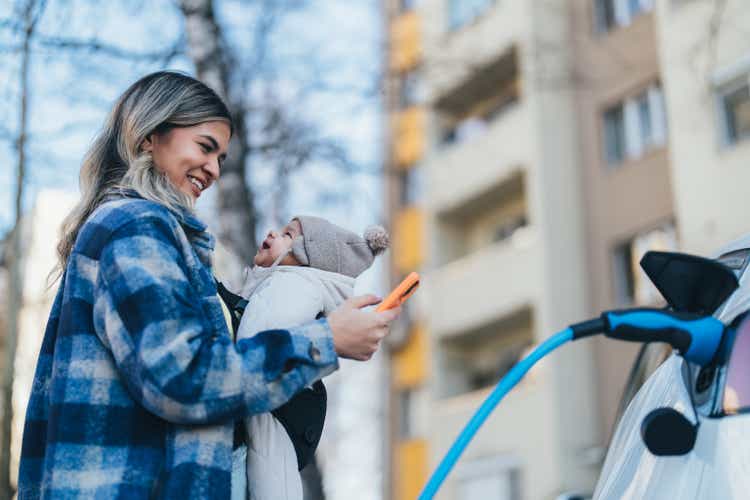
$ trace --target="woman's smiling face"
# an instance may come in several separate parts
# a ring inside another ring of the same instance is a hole
[[[142,150],[151,152],[154,164],[179,190],[197,200],[203,191],[219,178],[221,165],[226,157],[226,153],[231,136],[230,126],[224,121],[215,120],[186,127],[174,127],[164,133],[153,133],[142,143]]]

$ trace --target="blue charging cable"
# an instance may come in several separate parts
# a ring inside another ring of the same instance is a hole
[[[538,361],[568,341],[575,340],[602,333],[613,339],[638,342],[665,342],[673,346],[688,361],[703,366],[711,362],[719,348],[725,325],[711,316],[674,312],[661,309],[641,309],[603,312],[600,317],[575,324],[549,338],[516,365],[505,375],[466,425],[433,474],[418,498],[424,500],[432,499],[451,470],[480,427],[504,397]]]
[[[422,500],[432,499],[464,450],[487,418],[508,392],[513,389],[529,370],[542,358],[565,343],[572,340],[574,333],[572,329],[568,328],[547,339],[526,357],[514,366],[501,380],[492,392],[475,413],[449,450],[435,471],[418,498]]]

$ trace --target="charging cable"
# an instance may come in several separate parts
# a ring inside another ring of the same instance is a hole
[[[676,348],[686,360],[704,366],[716,356],[725,327],[720,321],[710,316],[673,312],[668,310],[639,308],[627,310],[603,312],[600,317],[572,325],[549,338],[516,365],[504,376],[468,422],[442,460],[419,496],[418,500],[432,499],[463,452],[487,418],[505,396],[539,360],[569,341],[603,333],[609,338],[638,342],[665,342]]]

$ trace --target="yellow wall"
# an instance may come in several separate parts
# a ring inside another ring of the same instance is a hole
[[[413,439],[398,443],[394,475],[396,482],[395,500],[415,500],[418,496],[426,481],[428,472],[427,455],[427,444],[425,440],[421,439]]]
[[[391,25],[391,50],[390,59],[391,69],[397,72],[402,72],[412,68],[418,63],[422,55],[422,48],[420,32],[419,18],[415,12],[408,12],[394,19]]]
[[[409,337],[405,346],[400,351],[393,353],[393,380],[394,386],[400,389],[414,387],[420,384],[426,380],[428,372],[427,353],[427,339],[425,330],[421,325],[416,324],[409,333]]]
[[[425,110],[418,107],[411,107],[396,114],[393,127],[394,135],[394,161],[396,165],[402,167],[413,164],[421,158],[424,152],[425,146]]]
[[[420,208],[414,207],[408,207],[401,210],[396,216],[394,225],[395,229],[394,248],[394,263],[398,271],[405,274],[419,268],[424,259],[424,213]]]

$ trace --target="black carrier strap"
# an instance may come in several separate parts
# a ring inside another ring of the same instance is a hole
[[[236,333],[239,328],[241,317],[248,303],[244,298],[229,291],[222,283],[215,279],[218,294],[227,306],[230,312],[233,330]]]
[[[283,426],[293,444],[297,457],[299,471],[312,461],[322,434],[327,408],[327,394],[323,381],[316,381],[311,387],[303,389],[293,396],[289,401],[272,412],[274,416]],[[239,329],[241,317],[248,303],[244,298],[231,292],[219,281],[215,279],[218,293],[230,311],[233,328],[235,332]],[[241,420],[235,421],[234,444],[235,449],[246,443],[245,428]],[[316,319],[323,317],[321,312]]]
[[[304,388],[286,403],[272,412],[274,416],[284,427],[292,442],[297,456],[299,470],[301,470],[312,461],[322,434],[326,414],[327,402],[327,394],[323,382],[319,380],[314,383],[311,388]]]

